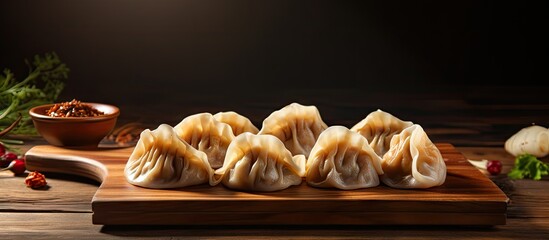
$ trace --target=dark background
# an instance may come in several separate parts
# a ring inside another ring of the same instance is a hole
[[[130,120],[176,123],[188,114],[204,111],[212,112],[234,110],[250,118],[257,126],[271,112],[291,102],[316,105],[328,124],[342,124],[350,127],[375,109],[380,108],[401,118],[422,124],[438,140],[467,145],[469,140],[457,141],[455,137],[485,135],[485,143],[497,145],[520,127],[536,122],[548,126],[549,120],[530,108],[533,104],[545,112],[549,103],[547,1],[264,1],[87,0],[79,1],[0,1],[0,68],[10,68],[22,79],[26,73],[23,59],[54,50],[71,69],[70,78],[60,100],[79,99],[85,101],[112,103],[121,106],[123,118]],[[454,128],[453,132],[436,132],[441,127]],[[501,116],[515,116],[515,121],[501,120]]]

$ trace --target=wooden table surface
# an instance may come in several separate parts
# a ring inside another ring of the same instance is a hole
[[[15,238],[36,239],[66,238],[72,239],[137,238],[173,239],[185,238],[260,239],[285,238],[298,239],[347,239],[368,238],[391,239],[395,238],[416,239],[549,239],[549,182],[546,176],[541,181],[525,180],[510,181],[504,173],[495,177],[489,176],[510,198],[506,225],[492,227],[442,226],[368,226],[364,227],[334,226],[327,227],[297,226],[220,226],[216,227],[184,226],[104,226],[92,224],[91,200],[100,183],[87,179],[69,175],[46,173],[49,188],[45,190],[33,190],[25,186],[24,181],[25,176],[15,176],[9,171],[0,172],[0,239],[11,239]],[[549,122],[549,104],[526,107],[517,105],[496,108],[477,106],[476,110],[488,111],[480,121],[468,121],[466,116],[476,116],[473,111],[461,111],[464,115],[455,114],[458,109],[472,109],[467,106],[450,102],[454,109],[437,112],[431,109],[432,114],[439,114],[446,121],[444,126],[436,123],[440,120],[430,121],[428,116],[424,115],[427,110],[414,115],[412,111],[400,113],[404,120],[413,119],[424,126],[434,142],[450,142],[469,159],[499,159],[504,163],[503,173],[508,172],[513,164],[514,158],[503,150],[502,144],[509,134],[525,126],[524,119],[542,124]],[[537,109],[533,112],[522,111],[523,118],[510,117],[504,118],[502,112],[510,112],[522,109]],[[44,144],[43,139],[27,140],[25,145],[19,147],[24,151],[35,145]],[[175,116],[164,121],[172,124],[182,116]],[[125,114],[126,119],[130,121],[143,119],[134,118],[129,114]],[[446,112],[453,112],[456,118],[447,115]],[[123,112],[127,113],[131,109],[122,107]],[[334,110],[327,107],[319,110],[329,111]],[[331,113],[333,118],[338,113]],[[256,124],[258,119],[252,119]]]

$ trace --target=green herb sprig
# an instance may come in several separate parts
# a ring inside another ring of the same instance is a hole
[[[515,164],[512,170],[508,173],[508,177],[512,179],[521,179],[528,178],[536,180],[540,180],[543,175],[549,175],[549,165],[539,160],[534,156],[530,154],[523,154],[516,157]]]
[[[27,59],[25,62],[29,69],[27,77],[21,81],[17,81],[13,73],[8,69],[4,69],[0,76],[0,129],[4,129],[10,126],[10,124],[17,120],[19,113],[22,117],[20,124],[11,130],[10,134],[36,135],[37,133],[28,112],[33,107],[44,104],[53,103],[57,98],[65,86],[65,82],[68,78],[69,68],[61,61],[56,53],[46,53],[44,56],[36,55],[31,63]]]

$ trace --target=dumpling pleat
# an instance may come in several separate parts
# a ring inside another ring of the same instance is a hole
[[[446,174],[446,166],[441,154],[437,147],[432,143],[423,129],[420,125],[414,124],[392,138],[390,150],[384,156],[382,160],[382,166],[385,173],[381,178],[383,182],[389,186],[396,188],[428,188],[441,185],[445,182]]]
[[[135,185],[150,188],[175,188],[188,186],[205,183],[215,184],[213,177],[213,170],[209,164],[206,154],[195,149],[187,143],[178,138],[172,127],[162,123],[156,130],[151,131],[147,129],[142,132],[140,139],[129,158],[124,171],[125,176],[128,182]]]
[[[373,187],[379,185],[379,175],[383,173],[380,163],[381,159],[368,144],[367,140],[361,135],[342,126],[332,126],[321,133],[307,160],[307,171],[306,180],[308,184],[314,187],[331,188],[337,188],[345,190]]]
[[[174,127],[174,130],[178,137],[196,149],[205,153],[212,168],[216,169],[222,166],[225,156],[227,147],[234,138],[231,126],[225,123],[217,121],[210,113],[199,113],[187,117]]]
[[[260,131],[253,124],[249,119],[235,112],[231,111],[227,112],[222,112],[216,113],[216,114],[212,116],[218,121],[230,125],[233,132],[234,136],[237,136],[245,132],[249,132],[253,134],[256,134]]]
[[[270,114],[264,121],[261,129],[258,134],[263,135],[272,135],[280,139],[284,145],[294,156],[300,154],[308,156],[317,139],[321,132],[325,130],[328,126],[323,122],[318,109],[314,106],[304,106],[297,103],[292,103]]]
[[[215,171],[216,178],[225,186],[232,189],[247,191],[276,191],[288,188],[293,185],[299,185],[302,180],[300,174],[304,176],[304,163],[305,159],[301,156],[294,159],[289,151],[285,148],[283,143],[276,137],[268,135],[256,135],[249,133],[243,133],[235,138],[228,147],[226,156],[223,167]],[[294,161],[299,159],[301,160],[299,164]]]
[[[359,133],[366,138],[369,144],[380,157],[382,158],[390,148],[390,142],[393,136],[399,133],[404,129],[412,125],[414,123],[407,121],[403,121],[388,113],[378,109],[377,111],[374,111],[369,114],[361,121],[351,128],[351,130]]]

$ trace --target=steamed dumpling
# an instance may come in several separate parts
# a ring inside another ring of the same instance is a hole
[[[251,121],[247,118],[235,112],[231,111],[227,112],[219,112],[214,115],[213,114],[214,119],[220,122],[225,123],[231,126],[233,134],[236,136],[240,135],[241,133],[248,132],[255,134],[259,133],[259,129],[253,125]]]
[[[147,129],[143,131],[137,144],[127,162],[124,171],[125,176],[128,182],[134,185],[150,188],[175,188],[207,183],[213,184],[213,170],[207,160],[206,154],[195,149],[191,146],[177,137],[171,126],[162,123],[156,130],[151,131]]]
[[[174,130],[180,138],[195,148],[206,153],[210,165],[215,169],[222,166],[226,151],[230,142],[234,139],[234,135],[230,126],[229,125],[218,121],[209,113],[201,113],[189,116],[182,120],[179,124],[174,127]]]
[[[325,130],[327,126],[322,120],[318,109],[314,106],[304,106],[297,103],[292,103],[279,110],[272,113],[263,121],[263,125],[259,134],[268,134],[273,135],[280,139],[288,150],[294,155],[302,154],[308,157],[311,150],[321,132]]]
[[[427,188],[441,185],[445,182],[446,174],[446,166],[441,154],[437,147],[432,143],[423,129],[420,125],[414,124],[392,138],[389,151],[383,157],[382,162],[382,166],[384,173],[381,178],[382,182],[391,187],[398,188]]]
[[[337,188],[347,190],[372,187],[379,185],[379,175],[383,174],[380,158],[368,144],[367,140],[361,135],[342,126],[332,126],[322,132],[313,148],[307,161],[307,171],[306,180],[309,185],[314,187]]]
[[[249,133],[243,133],[235,138],[228,148],[223,167],[215,171],[217,181],[221,181],[224,186],[233,189],[248,191],[273,191],[282,190],[294,185],[298,185],[302,182],[302,178],[305,174],[305,157],[301,155],[293,157],[278,138],[268,135],[256,135]]]
[[[367,139],[370,145],[379,156],[382,157],[389,150],[391,138],[406,128],[412,125],[413,123],[409,121],[403,121],[388,113],[378,109],[377,111],[372,112],[364,119],[351,128],[351,130],[359,133]]]

